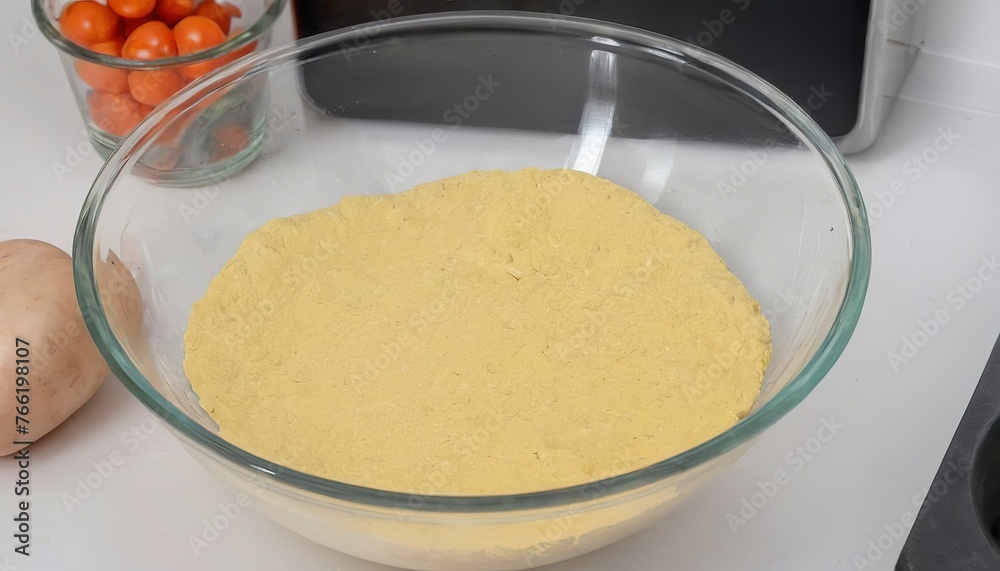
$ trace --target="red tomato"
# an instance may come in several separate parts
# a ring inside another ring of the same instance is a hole
[[[246,149],[249,144],[249,133],[246,127],[235,123],[228,123],[213,128],[212,135],[217,144],[211,148],[210,153],[211,160],[218,161],[231,157]]]
[[[174,36],[170,29],[165,23],[158,21],[150,21],[136,28],[130,36],[125,40],[122,50],[122,57],[129,59],[142,60],[150,60],[171,57],[178,55],[178,48],[174,40]]]
[[[173,110],[167,114],[162,123],[167,126],[157,138],[155,145],[163,147],[180,148],[181,141],[193,122],[203,116],[209,108],[225,94],[224,90],[214,92],[202,99],[194,105],[181,110]]]
[[[230,58],[229,62],[249,54],[253,52],[257,46],[257,41],[253,41],[242,47],[230,53]],[[244,31],[238,28],[232,30],[232,34],[228,34],[230,39],[240,34]]]
[[[128,70],[110,67],[85,61],[79,60],[74,63],[77,73],[82,80],[96,90],[111,93],[125,93],[129,92],[128,77]],[[100,53],[117,57],[121,55],[122,41],[120,38],[108,42],[104,42],[90,46],[91,50]]]
[[[193,53],[207,49],[223,43],[226,39],[226,35],[214,21],[206,17],[194,15],[186,17],[175,25],[173,29],[174,38],[177,45],[179,54],[183,55]]]
[[[87,46],[112,40],[122,35],[122,24],[119,16],[108,7],[91,0],[81,0],[69,4],[64,8],[59,20],[59,30],[69,40],[80,45]]]
[[[147,105],[154,106],[159,104],[184,87],[186,83],[183,77],[171,68],[163,70],[134,70],[129,72],[128,81],[131,95],[139,102]]]
[[[220,144],[230,147],[245,147],[248,140],[248,132],[245,126],[235,123],[226,123],[215,127],[212,131],[212,135]]]
[[[174,26],[181,20],[194,12],[194,0],[157,0],[156,3],[155,13],[157,17],[169,26]]]
[[[215,46],[225,42],[226,36],[215,22],[203,16],[188,16],[178,23],[173,30],[174,37],[181,55],[195,53]],[[181,71],[184,76],[190,79],[198,78],[231,61],[228,54],[211,60],[184,66]]]
[[[107,0],[109,6],[115,13],[124,18],[140,18],[151,14],[156,5],[156,0]]]
[[[194,79],[211,71],[253,52],[257,46],[257,41],[253,41],[237,49],[231,51],[222,56],[209,61],[197,64],[191,64],[182,69],[182,74],[191,79]],[[229,35],[228,40],[243,32],[239,29],[234,29]]]
[[[221,56],[211,60],[187,65],[180,68],[180,72],[187,80],[194,80],[224,65],[230,61],[227,56]]]
[[[195,15],[203,16],[210,19],[216,23],[225,34],[229,33],[232,19],[242,17],[242,12],[238,7],[227,4],[220,4],[213,0],[205,0],[195,9]]]
[[[88,108],[93,121],[100,129],[112,135],[122,137],[131,132],[138,123],[149,114],[152,108],[141,104],[127,94],[109,93],[94,91],[87,96]]]
[[[126,38],[130,36],[134,30],[143,24],[153,20],[154,16],[151,14],[146,16],[138,18],[122,18],[124,30],[124,35]]]

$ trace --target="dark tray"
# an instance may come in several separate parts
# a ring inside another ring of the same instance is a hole
[[[419,14],[476,10],[515,10],[598,19],[650,30],[701,46],[739,63],[778,87],[805,108],[831,137],[844,136],[857,125],[871,0],[416,0],[353,0],[345,3],[326,0],[292,0],[299,38],[372,21]],[[331,70],[319,65],[304,70],[307,75],[306,88],[314,101],[341,116],[370,118],[381,107],[397,109],[410,103],[413,94],[397,90],[366,91],[365,86],[344,79],[328,86],[320,79],[326,72],[344,73],[343,69]],[[408,54],[408,60],[424,55],[450,70],[427,85],[450,97],[468,95],[466,76],[476,77],[485,70],[475,69],[470,62],[492,62],[494,75],[502,75],[504,65],[531,66],[534,61],[517,53],[473,55],[462,50],[476,49],[473,45],[451,46],[455,51],[449,55],[443,45],[430,54]],[[524,116],[514,111],[532,100],[517,99],[510,90],[506,100],[494,101],[491,112],[477,114],[471,121],[486,126],[521,127],[509,123],[511,116]],[[540,75],[536,89],[572,106],[581,95],[573,91],[580,85],[578,79]],[[654,83],[626,85],[620,90],[623,105],[663,106],[652,95],[664,87]],[[661,137],[622,116],[623,137]],[[562,126],[558,120],[543,118],[542,126],[532,122],[530,129],[575,130],[579,125]],[[440,122],[441,117],[423,117],[421,106],[412,105],[410,121]],[[731,117],[720,117],[718,124],[706,127],[703,138],[715,136]],[[582,73],[586,73],[586,61],[569,54],[565,62],[567,76],[581,71],[573,68],[574,60],[583,61]],[[405,73],[407,69],[377,70],[380,78],[386,73]],[[368,108],[350,105],[356,101],[366,101]],[[420,101],[421,105],[440,103],[436,101]],[[739,137],[739,133],[724,133],[728,137]],[[635,97],[626,95],[639,89]]]
[[[1000,339],[998,339],[976,390],[922,505],[896,566],[896,571],[955,571],[1000,570]]]
[[[302,88],[308,100],[325,114],[339,118],[385,120],[457,126],[523,129],[566,134],[580,131],[590,83],[603,99],[615,100],[612,136],[642,139],[688,138],[711,141],[739,141],[763,144],[769,138],[780,144],[797,143],[780,122],[748,96],[735,94],[726,83],[694,68],[675,73],[665,71],[659,59],[623,48],[607,47],[608,52],[629,54],[618,60],[610,79],[594,72],[593,43],[586,37],[560,43],[558,50],[551,47],[553,40],[544,33],[519,34],[485,25],[473,31],[441,37],[419,32],[399,33],[390,37],[373,37],[365,50],[335,45],[317,48],[309,54],[315,59],[302,64]]]

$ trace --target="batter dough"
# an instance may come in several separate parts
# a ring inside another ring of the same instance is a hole
[[[480,171],[425,184],[396,195],[345,197],[336,207],[270,222],[250,234],[193,308],[185,338],[185,370],[206,411],[216,420],[225,439],[257,455],[320,477],[376,488],[419,494],[503,494],[535,491],[583,483],[649,465],[690,448],[728,429],[753,406],[771,353],[769,327],[758,306],[701,235],[651,206],[635,193],[603,179],[575,171],[526,169],[518,172]]]

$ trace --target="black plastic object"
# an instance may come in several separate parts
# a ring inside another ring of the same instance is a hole
[[[795,99],[832,138],[848,134],[857,122],[871,0],[412,0],[293,0],[299,37],[378,20],[423,13],[470,10],[519,10],[593,18],[642,28],[693,43],[716,52],[750,69]],[[315,66],[304,70],[309,97],[328,110],[339,110],[339,116],[367,116],[362,108],[347,105],[356,94],[318,80],[310,75],[320,75],[325,71]],[[455,67],[453,76],[476,75],[468,62],[489,61],[471,57],[448,60],[449,54],[436,51],[425,56]],[[571,102],[581,94],[567,92],[559,77],[540,76],[540,88]],[[411,96],[410,92],[384,92],[375,99],[369,99],[370,107],[386,106],[398,108]],[[493,126],[489,116],[477,114],[472,123]],[[413,117],[421,121],[441,122],[441,117]],[[439,86],[446,91],[460,87],[446,84]],[[530,65],[530,61],[518,60],[518,65]],[[507,105],[525,105],[512,99]],[[627,130],[623,135],[636,136]]]
[[[531,33],[488,24],[440,35],[434,26],[369,38],[364,49],[331,44],[328,55],[302,64],[304,91],[317,107],[336,117],[537,130],[558,133],[578,133],[588,98],[614,103],[612,136],[635,138],[685,138],[762,143],[768,137],[779,143],[796,143],[781,123],[754,99],[742,95],[709,74],[693,68],[680,69],[652,55],[629,48],[598,43],[583,31],[578,37],[552,39],[547,24],[539,23],[542,29]],[[558,101],[558,105],[534,105],[541,101]]]
[[[896,571],[1000,571],[1000,340],[997,341],[975,392],[951,443],[911,530],[896,566]]]

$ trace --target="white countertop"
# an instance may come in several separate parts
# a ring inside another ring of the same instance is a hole
[[[871,285],[858,330],[838,363],[805,402],[771,428],[733,468],[660,524],[639,535],[589,555],[552,567],[559,570],[856,570],[885,530],[915,514],[981,373],[1000,328],[1000,280],[989,281],[960,308],[949,292],[978,273],[984,257],[1000,256],[996,228],[1000,197],[996,182],[1000,166],[1000,67],[926,53],[921,54],[876,146],[848,159],[861,185],[873,219],[873,264]],[[214,481],[113,377],[83,409],[31,449],[32,539],[30,559],[13,553],[14,461],[0,458],[0,463],[0,554],[0,569],[51,570],[300,569],[306,571],[372,571],[385,568],[330,551],[290,532],[251,511],[242,511],[219,537],[196,555],[187,541],[235,497]],[[102,162],[93,152],[75,162],[70,149],[89,149],[54,48],[38,34],[22,45],[0,45],[0,105],[6,132],[0,142],[0,170],[5,173],[0,198],[0,238],[39,238],[69,250],[80,205]],[[943,309],[949,318],[936,335],[896,372],[886,356]],[[734,533],[727,519],[782,467],[790,479]],[[27,1],[0,4],[0,32],[24,35],[33,31]],[[940,130],[956,134],[955,142],[922,170],[912,159],[933,147]],[[798,452],[825,422],[844,425],[814,456]],[[890,538],[886,552],[868,569],[891,570],[904,541]],[[291,36],[288,14],[279,24],[276,42]],[[79,490],[88,497],[68,510],[63,499]],[[902,181],[906,191],[887,203],[895,180]],[[56,161],[72,168],[61,178],[52,170]],[[118,466],[105,463],[114,452],[125,458]]]

